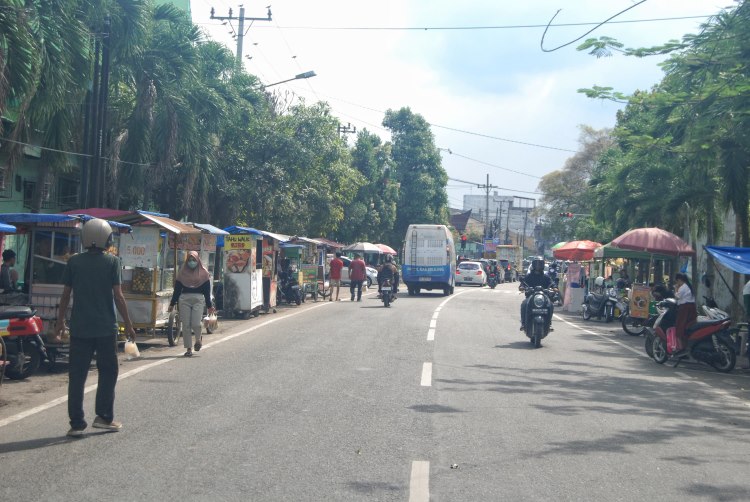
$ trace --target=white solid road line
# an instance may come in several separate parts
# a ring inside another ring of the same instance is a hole
[[[298,311],[270,319],[260,324],[225,337],[210,343],[203,346],[204,350],[264,327],[272,323],[298,315],[320,307],[334,304],[330,302],[323,302],[323,303]],[[0,427],[5,426],[68,401],[68,396],[66,394],[41,405],[0,420]],[[118,378],[118,382],[127,378],[155,367],[183,358],[176,353],[173,359],[163,359],[150,363],[120,374]],[[87,394],[97,389],[96,383],[85,388],[84,394]],[[181,347],[178,351],[182,351]]]
[[[427,341],[434,341],[435,337],[435,328],[430,328],[428,331],[427,337]]]
[[[713,387],[707,383],[700,380],[695,376],[681,371],[675,371],[674,375],[684,378],[689,378],[717,396],[740,402],[746,406],[750,407],[750,402],[740,397],[731,394],[723,390]],[[651,358],[642,351],[633,348],[608,336],[583,328],[556,315],[554,315],[555,318],[574,328],[579,329],[588,334],[594,335],[606,341],[620,346],[642,357],[649,359]],[[743,375],[737,375],[727,374],[723,376],[746,377]]]
[[[430,322],[430,328],[436,328],[437,321],[434,317]]]
[[[421,386],[431,386],[432,372],[432,362],[424,362],[423,366],[421,378]]]
[[[413,461],[411,470],[409,492],[409,502],[429,502],[429,473],[430,463],[427,461]]]

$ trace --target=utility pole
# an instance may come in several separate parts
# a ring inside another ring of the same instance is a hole
[[[343,134],[356,133],[356,126],[351,126],[350,122],[346,126],[338,125],[338,132],[341,136]]]
[[[506,245],[510,245],[511,243],[509,235],[509,224],[510,212],[512,201],[508,201],[508,205],[506,217],[506,221],[505,242]]]
[[[210,19],[214,19],[228,22],[230,23],[234,20],[238,21],[237,39],[236,60],[238,67],[242,65],[243,45],[243,39],[245,34],[244,21],[272,21],[272,15],[270,6],[267,7],[267,18],[249,17],[245,17],[245,10],[243,5],[240,5],[240,11],[239,16],[233,18],[233,12],[231,7],[228,12],[228,16],[215,16],[215,11],[213,7],[211,8],[210,15]]]
[[[488,235],[490,225],[489,212],[489,193],[492,188],[501,188],[494,185],[490,185],[489,180],[489,173],[486,176],[486,184],[482,185],[475,185],[481,189],[485,189],[486,195],[485,199],[486,204],[485,211],[485,218],[486,222],[485,225],[484,238],[486,239]]]

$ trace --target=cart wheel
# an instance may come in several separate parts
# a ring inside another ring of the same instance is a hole
[[[243,312],[241,317],[242,317],[243,320],[249,320],[252,316],[252,312],[248,311],[244,312]]]
[[[181,333],[181,325],[178,312],[174,311],[170,313],[167,328],[167,335],[168,341],[170,346],[177,346],[177,340]]]

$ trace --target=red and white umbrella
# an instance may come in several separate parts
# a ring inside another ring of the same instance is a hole
[[[394,249],[389,246],[385,244],[380,243],[376,243],[375,246],[376,246],[380,249],[383,254],[396,255],[397,255],[397,253]]]
[[[587,240],[581,240],[579,241],[571,241],[553,250],[553,256],[558,259],[562,260],[579,261],[588,261],[593,259],[595,249],[602,246],[603,244]]]

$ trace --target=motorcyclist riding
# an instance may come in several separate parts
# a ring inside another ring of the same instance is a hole
[[[385,255],[385,261],[378,271],[378,276],[377,278],[378,284],[382,284],[386,280],[390,280],[392,287],[393,295],[393,299],[396,299],[395,294],[397,290],[398,276],[398,271],[397,267],[393,264],[393,260],[391,255]]]
[[[544,260],[539,257],[533,260],[531,264],[531,272],[522,278],[519,286],[519,290],[532,289],[537,286],[541,286],[544,290],[550,288],[552,284],[550,277],[544,274]],[[526,311],[529,298],[528,295],[523,301],[521,305],[521,325],[520,330],[524,331],[525,327],[524,323],[526,318]]]

